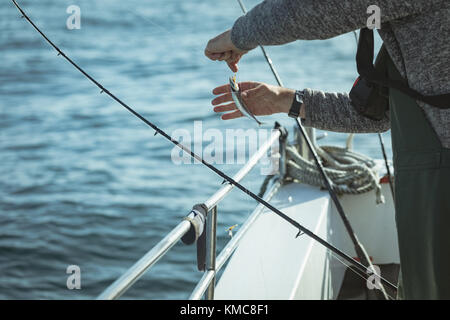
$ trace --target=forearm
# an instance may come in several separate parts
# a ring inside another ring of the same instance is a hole
[[[264,1],[256,6],[244,16],[240,17],[235,23],[232,29],[231,38],[234,45],[240,49],[247,50],[252,49],[259,45],[278,45],[302,39],[326,39],[364,27],[368,19],[367,8],[371,5],[377,5],[381,10],[381,19],[382,23],[419,13],[434,5],[442,3],[442,0],[406,0],[402,1],[396,0],[272,0]]]
[[[377,121],[371,120],[361,115],[353,108],[348,94],[338,93],[328,93],[317,90],[305,89],[304,93],[304,118],[303,123],[305,126],[314,127],[322,130],[326,130],[338,132],[367,133],[380,132],[387,131],[390,127],[390,122],[388,118]]]

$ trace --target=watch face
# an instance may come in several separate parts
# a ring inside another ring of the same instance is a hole
[[[296,96],[296,101],[300,103],[303,103],[303,100],[301,94],[297,93],[296,92],[295,98]]]

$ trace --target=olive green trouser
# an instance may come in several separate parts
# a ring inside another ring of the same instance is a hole
[[[450,299],[450,149],[443,148],[434,130],[426,118],[424,113],[414,99],[394,89],[390,89],[390,99],[391,131],[394,157],[395,177],[395,195],[396,219],[400,254],[401,274],[399,285],[398,297],[404,299]],[[388,59],[388,74],[391,79],[403,80],[390,59]]]

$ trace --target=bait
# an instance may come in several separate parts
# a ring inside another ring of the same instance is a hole
[[[262,124],[249,110],[243,101],[241,96],[241,92],[238,84],[236,81],[236,77],[235,75],[231,77],[230,76],[229,83],[230,81],[231,92],[232,98],[237,108],[243,115],[256,121],[258,125],[262,125]]]

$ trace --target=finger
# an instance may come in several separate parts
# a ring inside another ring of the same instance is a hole
[[[253,89],[257,87],[263,83],[257,82],[247,81],[245,82],[239,82],[239,87],[242,92],[244,92],[248,90]]]
[[[236,105],[233,103],[228,104],[219,106],[218,106],[213,109],[214,111],[214,112],[218,113],[230,111],[236,110]]]
[[[220,86],[213,89],[212,93],[216,95],[225,93],[230,92],[231,92],[230,86],[229,84],[225,84],[225,85]]]
[[[235,73],[238,72],[238,67],[237,63],[233,62],[231,62],[227,61],[227,64],[231,71]]]
[[[204,51],[206,52],[204,52],[206,56],[210,59],[215,61],[220,59],[223,55],[223,53],[217,52],[213,52],[206,50]]]
[[[224,54],[222,53],[212,53],[210,54],[212,58],[212,59],[217,60],[221,60]]]
[[[230,51],[226,51],[228,52],[224,52],[218,60],[221,61],[229,60],[231,58],[232,54],[232,52]]]
[[[229,120],[241,117],[243,116],[241,112],[237,110],[238,111],[236,111],[222,115],[222,120]]]
[[[242,54],[236,52],[232,52],[231,56],[229,60],[231,62],[237,64],[240,60],[242,56]]]
[[[227,102],[232,101],[232,98],[231,93],[227,93],[221,96],[217,97],[211,101],[211,104],[214,105],[218,105]]]
[[[230,58],[227,61],[227,63],[229,67],[233,72],[237,72],[238,70],[238,64],[244,53],[240,52],[242,53],[235,52],[233,51]]]

